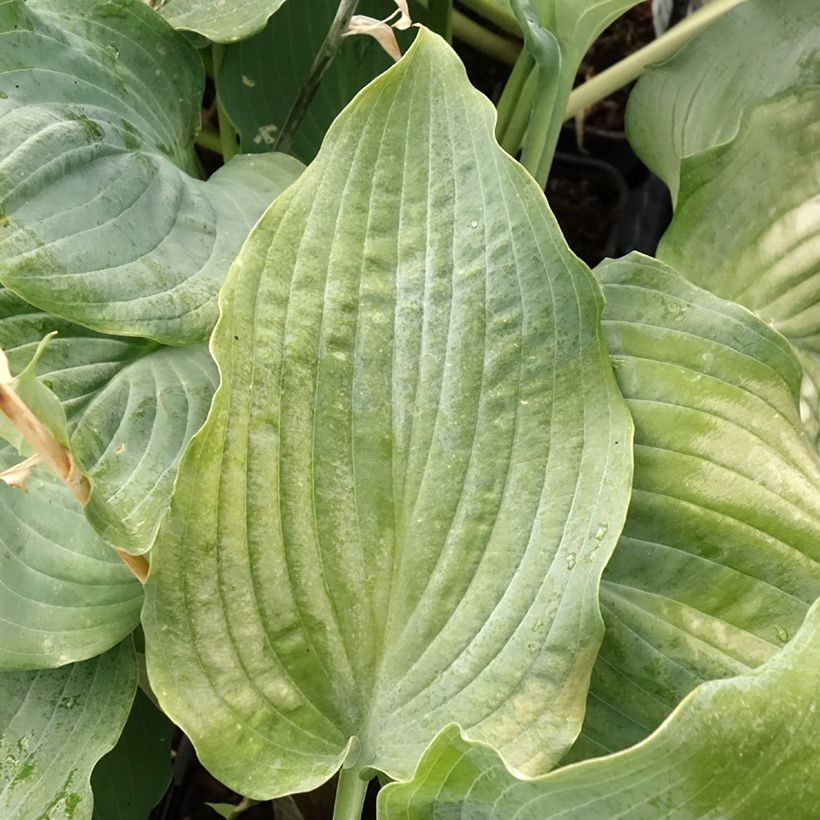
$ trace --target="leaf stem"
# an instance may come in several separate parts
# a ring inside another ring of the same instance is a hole
[[[489,56],[509,65],[514,64],[521,49],[521,44],[519,40],[512,40],[488,30],[478,23],[455,9],[452,16],[453,36]]]
[[[492,0],[460,0],[461,5],[465,6],[503,30],[518,37],[521,37],[521,29],[513,13]]]
[[[533,67],[530,74],[536,77],[532,102],[526,101],[531,112],[522,143],[520,162],[532,175],[544,189],[560,132],[563,111],[572,85],[572,76],[568,76],[563,65],[562,47],[554,33],[542,25],[533,0],[513,0],[513,10],[523,31],[525,47],[532,57]],[[514,153],[516,147],[509,139],[508,133],[505,146],[509,153]],[[525,81],[523,89],[528,89],[529,82]],[[520,99],[518,105],[525,101]]]
[[[203,129],[196,135],[194,143],[208,150],[221,155],[223,150],[221,137],[218,132],[208,129]]]
[[[291,146],[297,130],[302,122],[324,76],[340,47],[343,34],[347,30],[359,0],[341,0],[334,19],[308,73],[306,78],[278,136],[274,150],[287,152]]]
[[[746,0],[714,0],[670,29],[661,36],[631,55],[574,89],[570,94],[564,115],[564,119],[569,119],[620,89],[640,76],[646,66],[667,59],[676,53],[695,36],[728,11]]]
[[[219,97],[219,75],[224,58],[225,45],[214,43],[212,47],[212,60],[214,76],[217,90],[216,102],[221,150],[218,152],[222,154],[225,163],[229,162],[237,153],[237,134],[233,124],[225,113]]]
[[[369,781],[363,780],[360,776],[358,768],[353,767],[349,768],[342,768],[339,775],[333,814],[333,820],[360,820]]]
[[[70,454],[53,436],[34,414],[16,392],[10,384],[0,383],[0,410],[11,422],[27,442],[42,458],[58,478],[62,480],[74,497],[83,507],[87,505],[90,495],[90,486],[86,477],[78,471]],[[131,555],[122,550],[117,549],[117,554],[139,580],[144,583],[148,569],[148,563],[144,557]]]
[[[429,0],[428,4],[429,20],[429,25],[430,29],[444,38],[448,43],[452,43],[453,27],[453,0]]]
[[[528,115],[531,105],[524,106],[522,98],[525,86],[534,65],[534,60],[527,49],[522,49],[517,58],[512,71],[505,85],[497,106],[496,136],[500,144],[505,147],[505,139],[512,123],[521,108],[526,107]]]

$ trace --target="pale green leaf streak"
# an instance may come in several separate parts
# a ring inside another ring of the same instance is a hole
[[[216,318],[216,294],[244,238],[265,207],[297,176],[302,166],[294,159],[279,155],[235,158],[205,183],[193,177],[193,137],[198,128],[204,75],[200,59],[191,46],[139,0],[100,3],[93,0],[3,0],[0,9],[0,281],[33,305],[102,332],[147,337],[174,344],[206,341]]]
[[[601,636],[597,583],[623,523],[631,475],[631,421],[613,380],[600,330],[601,293],[589,272],[568,250],[536,184],[493,140],[493,109],[469,84],[459,61],[443,40],[423,29],[405,58],[358,95],[333,126],[314,164],[271,208],[252,232],[229,277],[212,346],[222,378],[209,417],[182,460],[172,506],[155,544],[144,612],[149,676],[164,710],[189,734],[207,767],[241,794],[260,798],[309,789],[328,779],[345,759],[366,776],[374,769],[409,778],[422,751],[440,729],[456,720],[470,737],[492,742],[513,767],[534,775],[548,770],[578,732],[587,682]]]
[[[805,623],[788,647],[756,671],[729,680],[704,684],[685,700],[664,725],[646,741],[624,753],[567,767],[534,781],[517,780],[505,767],[496,752],[487,746],[465,742],[455,726],[445,730],[428,749],[411,783],[388,785],[379,796],[379,820],[563,820],[689,818],[721,818],[725,820],[769,820],[776,817],[812,820],[820,803],[820,744],[820,605],[814,605]]]
[[[217,43],[231,43],[251,36],[260,31],[271,17],[285,4],[285,0],[149,0],[149,5],[154,7],[174,28],[198,33]],[[315,0],[311,0],[310,7],[297,1],[291,5],[300,6],[304,19],[312,15]]]
[[[682,163],[685,158],[729,141],[735,134],[745,109],[799,85],[820,83],[820,49],[817,42],[820,25],[820,5],[814,0],[748,0],[727,13],[683,48],[675,57],[646,71],[631,94],[626,115],[626,127],[630,142],[643,161],[669,186],[674,200],[677,196]]]
[[[219,376],[205,346],[165,347],[144,340],[102,335],[31,307],[5,289],[0,289],[0,343],[14,368],[25,368],[43,333],[57,332],[43,353],[37,373],[63,403],[69,418],[72,454],[81,470],[89,477],[92,490],[85,514],[106,541],[135,554],[146,552],[151,546],[160,519],[167,508],[179,458],[191,437],[205,419]]]
[[[0,815],[6,820],[32,820],[37,817],[52,820],[90,820],[94,808],[89,778],[97,761],[114,746],[126,721],[137,686],[137,667],[133,644],[130,638],[113,649],[93,659],[51,670],[0,673]]]
[[[721,296],[742,303],[787,337],[796,348],[805,373],[802,392],[804,417],[809,434],[817,442],[819,403],[817,388],[820,372],[820,84],[796,89],[749,111],[732,142],[683,161],[681,192],[673,222],[663,238],[658,253],[691,281]],[[820,31],[820,19],[814,31]]]
[[[635,422],[635,472],[631,505],[624,531],[601,583],[601,600],[607,631],[593,674],[583,736],[570,758],[601,754],[628,746],[646,736],[690,690],[702,681],[744,672],[767,660],[794,635],[811,603],[820,595],[820,465],[801,428],[798,404],[800,367],[787,341],[746,309],[696,288],[662,263],[636,254],[598,267],[606,299],[604,327],[617,378]]]
[[[133,705],[122,733],[114,749],[101,759],[94,769],[91,781],[94,797],[94,820],[146,820],[154,806],[158,803],[171,781],[171,742],[175,729],[173,725],[141,690],[137,689]]]
[[[24,491],[10,488],[0,481],[0,632],[0,669],[32,669],[57,666],[94,656],[108,649],[128,635],[138,623],[142,597],[141,586],[117,557],[112,548],[93,531],[72,494],[46,468],[34,468]],[[20,458],[13,447],[0,448],[0,470],[13,466]]]
[[[227,48],[216,80],[223,108],[241,136],[241,149],[246,152],[267,152],[274,146],[338,9],[339,0],[312,0],[309,15],[301,3],[290,3],[281,9],[264,30],[252,38]],[[361,88],[391,65],[392,61],[374,38],[360,37],[345,37],[337,54],[323,78],[292,143],[291,153],[307,163],[315,156],[333,119]],[[392,0],[367,0],[357,6],[357,12],[382,19],[396,8]],[[409,31],[397,33],[400,46],[406,48],[415,34]],[[418,6],[411,4],[411,13],[415,22],[423,22]]]

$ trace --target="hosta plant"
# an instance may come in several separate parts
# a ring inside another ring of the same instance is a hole
[[[628,134],[637,153],[669,186],[676,210],[654,258],[635,253],[590,269],[569,250],[542,191],[563,119],[594,91],[571,88],[581,57],[602,30],[636,2],[541,0],[442,2],[247,0],[0,0],[0,760],[0,818],[146,818],[169,783],[170,737],[179,726],[210,773],[250,802],[272,800],[276,816],[295,816],[290,798],[338,777],[334,818],[359,818],[372,780],[380,818],[815,817],[820,811],[820,614],[820,398],[820,7],[812,0],[714,0],[636,59],[675,57],[646,70],[629,99]],[[497,109],[473,87],[448,40],[452,34],[497,56],[520,51]],[[634,59],[603,83],[631,80]]]

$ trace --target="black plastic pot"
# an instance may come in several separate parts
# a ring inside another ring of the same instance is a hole
[[[579,134],[573,120],[563,125],[559,139],[558,150],[564,153],[587,157],[605,162],[616,169],[630,188],[645,181],[649,172],[634,152],[623,131],[612,131],[592,126],[584,126]]]
[[[604,258],[617,253],[624,208],[628,200],[629,190],[623,178],[616,168],[602,160],[560,152],[556,154],[546,191],[550,205],[572,250],[589,265],[595,265]]]
[[[619,230],[615,240],[615,253],[620,256],[635,249],[652,256],[671,218],[672,212],[670,196],[666,186],[646,168],[630,146],[625,134],[592,127],[585,128],[582,135],[583,142],[579,146],[578,137],[572,122],[563,127],[559,145],[563,156],[567,154],[583,159],[592,160],[611,166],[618,172],[628,189],[622,210]]]

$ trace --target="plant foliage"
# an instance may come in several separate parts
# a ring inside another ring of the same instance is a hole
[[[588,269],[569,249],[542,192],[579,63],[590,45],[635,0],[475,0],[417,3],[272,0],[0,0],[0,818],[144,819],[169,783],[169,740],[179,726],[210,771],[249,802],[273,798],[277,818],[326,813],[323,800],[292,797],[338,778],[335,820],[359,819],[370,779],[381,778],[378,818],[815,817],[820,806],[817,699],[820,688],[820,315],[816,288],[820,269],[820,9],[815,0],[713,0],[710,27],[639,80],[628,105],[628,131],[635,150],[669,187],[676,210],[654,258],[636,253]],[[447,39],[453,32],[479,48],[521,52],[496,110],[474,89]],[[397,64],[381,49],[404,12],[439,29],[402,30]]]

